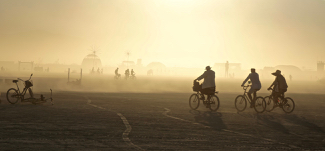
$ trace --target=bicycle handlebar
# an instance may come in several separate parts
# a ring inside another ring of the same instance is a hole
[[[29,81],[33,75],[34,74],[31,74],[29,79],[26,81]],[[25,81],[20,78],[16,78],[19,80],[23,81],[23,82]]]

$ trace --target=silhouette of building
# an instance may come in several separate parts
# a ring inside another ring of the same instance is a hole
[[[89,71],[93,69],[93,68],[95,69],[102,68],[102,64],[100,58],[94,53],[90,54],[88,54],[83,60],[81,65],[82,67],[85,71]]]
[[[320,61],[318,61],[317,64],[317,72],[324,72],[324,62]]]
[[[166,68],[167,67],[163,64],[159,62],[152,62],[148,64],[147,67],[148,69],[159,70],[165,70]]]
[[[299,68],[293,65],[277,65],[279,66],[275,66],[275,69],[283,71],[281,72],[284,73],[288,73],[286,74],[295,73],[299,73],[303,71]]]

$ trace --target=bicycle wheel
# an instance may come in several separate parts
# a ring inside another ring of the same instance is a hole
[[[283,104],[282,108],[285,113],[289,113],[293,112],[294,108],[295,108],[295,104],[292,98],[288,97],[287,96],[283,102]]]
[[[239,113],[240,112],[241,112],[245,110],[247,105],[247,102],[244,96],[242,95],[240,95],[236,97],[235,102],[235,107]]]
[[[189,105],[191,109],[195,110],[199,107],[200,99],[198,95],[196,94],[192,94],[189,99]]]
[[[265,111],[266,107],[266,103],[263,97],[258,97],[255,99],[255,103],[254,108],[257,113],[263,113]]]
[[[209,107],[211,111],[217,111],[220,105],[219,98],[215,95],[211,95],[209,101],[209,105],[210,103]]]
[[[12,88],[8,90],[6,96],[9,103],[14,104],[18,102],[20,98],[19,94],[17,90],[13,88]]]
[[[264,109],[268,112],[271,112],[274,108],[274,104],[275,106],[273,98],[269,96],[266,96],[264,99],[266,103],[266,109]]]

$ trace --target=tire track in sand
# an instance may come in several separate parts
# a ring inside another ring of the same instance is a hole
[[[123,141],[129,145],[130,146],[138,150],[144,151],[144,149],[142,149],[142,148],[138,146],[133,143],[132,142],[129,138],[128,136],[132,129],[132,128],[127,119],[120,113],[113,111],[109,109],[104,108],[90,103],[92,102],[89,98],[85,97],[83,98],[87,99],[87,104],[96,108],[98,108],[103,110],[107,110],[115,113],[120,117],[124,124],[126,128],[126,129],[123,133],[122,135]]]
[[[262,137],[260,137],[253,135],[243,133],[230,130],[225,129],[221,129],[222,131],[236,134],[244,136],[253,137],[251,138],[256,138],[271,142],[276,143],[283,145],[288,146],[295,149],[301,149],[300,147],[293,145],[287,144],[270,139]],[[182,121],[184,122],[191,123],[196,125],[200,125],[207,128],[212,128],[212,127],[204,125],[204,124],[199,123],[187,120],[173,116],[167,114],[171,111],[171,110],[167,108],[164,108],[165,112],[161,113],[164,115],[170,118]],[[160,108],[159,106],[158,108]]]

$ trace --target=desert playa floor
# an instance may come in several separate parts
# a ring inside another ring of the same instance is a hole
[[[0,138],[1,150],[325,150],[325,94],[286,94],[294,99],[296,107],[292,114],[286,114],[279,108],[267,113],[257,114],[252,108],[247,108],[244,112],[238,113],[234,106],[234,99],[239,94],[231,93],[224,93],[218,94],[221,106],[217,112],[211,112],[202,105],[196,110],[190,110],[188,103],[188,99],[191,93],[99,93],[77,92],[54,92],[55,103],[52,107],[50,103],[38,105],[27,103],[9,104],[3,95],[1,96],[0,113]],[[259,94],[266,97],[266,94]]]

